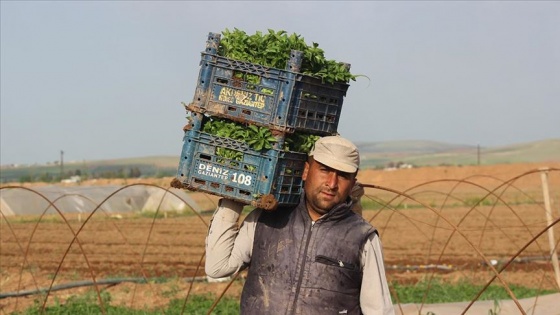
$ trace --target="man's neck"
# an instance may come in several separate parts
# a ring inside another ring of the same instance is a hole
[[[320,214],[312,210],[309,210],[308,208],[308,212],[312,221],[314,221],[314,222],[321,218],[323,215]]]

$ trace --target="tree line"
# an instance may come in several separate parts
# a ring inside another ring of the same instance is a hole
[[[177,170],[169,168],[163,169],[152,167],[146,167],[132,166],[128,167],[122,166],[113,167],[99,167],[93,170],[73,169],[62,172],[54,170],[34,171],[36,172],[29,171],[23,174],[20,174],[17,181],[20,183],[43,182],[48,183],[57,183],[63,180],[73,178],[82,181],[90,179],[121,179],[147,177],[153,177],[157,178],[174,176]]]

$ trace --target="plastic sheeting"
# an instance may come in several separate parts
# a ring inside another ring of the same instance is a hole
[[[147,185],[113,186],[72,186],[68,187],[51,185],[31,188],[0,188],[0,211],[5,216],[53,214],[57,212],[53,205],[63,213],[90,213],[96,209],[110,214],[140,211],[156,211],[159,206],[159,211],[171,211],[182,212],[192,209],[200,213],[201,209],[185,191],[173,188],[168,191],[163,188]]]

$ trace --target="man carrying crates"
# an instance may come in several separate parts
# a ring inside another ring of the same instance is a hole
[[[217,278],[231,275],[244,269],[249,268],[241,299],[241,314],[394,314],[383,263],[382,246],[376,229],[360,216],[352,211],[353,201],[351,197],[359,167],[359,153],[356,146],[346,139],[339,136],[326,136],[319,139],[310,153],[303,172],[304,192],[298,205],[278,208],[272,212],[257,208],[248,215],[239,228],[237,223],[244,204],[225,198],[221,199],[212,220],[206,241],[206,272],[210,277]]]

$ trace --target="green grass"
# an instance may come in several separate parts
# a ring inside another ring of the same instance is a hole
[[[387,205],[383,203],[389,201],[379,201],[370,199],[367,195],[360,200],[365,212],[367,210],[402,210],[426,208],[420,203],[415,201],[407,200],[403,202],[396,200]],[[459,201],[449,202],[445,204],[445,209],[463,207],[489,207],[503,205],[504,201],[497,201],[491,197],[484,198],[476,196],[472,196]],[[510,206],[515,205],[533,205],[538,203],[533,199],[516,197],[513,201],[506,200],[505,204]],[[419,200],[432,207],[438,210],[441,206],[438,202],[434,201]]]
[[[398,296],[399,303],[442,303],[466,301],[470,301],[481,291],[482,286],[474,285],[465,280],[454,284],[446,283],[439,279],[434,279],[429,288],[427,280],[423,280],[416,284],[408,285],[393,283],[392,287]],[[163,314],[167,315],[182,314],[206,314],[216,299],[215,295],[191,295],[186,306],[183,299],[174,299],[165,308],[137,310],[122,306],[111,305],[111,295],[107,292],[102,292],[101,297],[106,314],[133,315],[148,315]],[[45,314],[41,310],[41,300],[36,300],[35,305],[21,312],[12,313],[16,315],[32,315],[47,314],[60,315],[83,314],[99,314],[103,313],[96,293],[92,290],[83,295],[70,297],[64,304],[56,300],[54,305],[47,307]],[[214,309],[212,314],[239,314],[239,301],[235,298],[223,297]],[[500,285],[490,285],[478,300],[495,300],[493,301],[512,299]],[[515,296],[519,299],[554,293],[557,292],[552,290],[541,290],[512,285],[510,287]],[[425,301],[423,301],[425,292],[428,292]],[[393,303],[398,302],[393,297]]]
[[[128,315],[159,315],[163,314],[167,315],[184,314],[201,315],[206,314],[214,302],[216,297],[209,295],[196,295],[190,296],[187,305],[183,299],[175,299],[171,301],[165,309],[157,308],[159,309],[134,309],[122,306],[117,306],[111,305],[111,297],[109,293],[105,292],[101,292],[101,298],[103,302],[103,308],[101,307],[97,296],[95,292],[91,291],[81,296],[72,296],[64,303],[57,302],[52,306],[47,307],[44,313],[41,309],[41,302],[36,300],[35,305],[22,312],[15,312],[14,315],[40,315],[38,314],[59,315],[91,314]],[[226,297],[221,299],[211,314],[239,314],[239,301],[236,299]]]
[[[393,282],[393,288],[397,294],[400,303],[420,303],[424,300],[424,295],[428,292],[424,303],[430,304],[435,303],[445,303],[452,302],[471,301],[480,291],[484,287],[481,285],[474,285],[464,280],[457,283],[450,284],[438,279],[434,279],[428,289],[428,280],[421,281],[414,285],[404,285]],[[556,293],[556,291],[550,290],[541,290],[513,285],[508,286],[517,299],[527,298],[547,294]],[[511,298],[503,287],[499,285],[490,285],[483,293],[478,300],[507,300]]]

